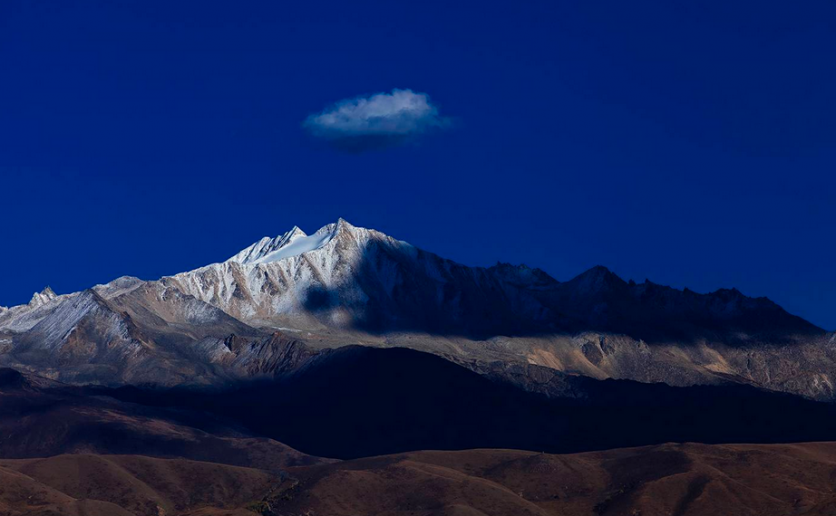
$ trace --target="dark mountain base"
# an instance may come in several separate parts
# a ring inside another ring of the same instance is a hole
[[[726,443],[731,442],[770,443],[836,440],[836,406],[739,385],[675,388],[664,385],[570,377],[573,398],[547,398],[482,376],[433,355],[408,350],[352,347],[325,352],[306,363],[302,369],[273,381],[255,383],[219,391],[77,388],[7,372],[0,376],[0,432],[0,454],[11,459],[83,451],[191,458],[247,466],[263,466],[262,456],[288,466],[309,459],[280,442],[311,455],[347,459],[425,449],[503,448],[565,453],[674,442]]]
[[[767,516],[793,514],[813,516],[836,515],[836,444],[659,444],[642,448],[617,447],[670,442],[787,442],[828,440],[836,436],[836,406],[738,385],[682,388],[622,381],[597,381],[581,377],[569,379],[574,397],[550,399],[480,375],[438,357],[410,350],[349,347],[322,353],[291,374],[266,382],[217,391],[110,389],[73,387],[9,370],[0,370],[0,489],[0,515],[223,515],[386,514],[394,516],[655,515],[693,516],[727,514]],[[112,453],[192,458],[201,461],[163,460]],[[368,457],[341,462],[323,460],[304,453],[340,458]],[[469,451],[407,452],[422,449],[474,449]],[[606,448],[610,450],[568,455],[549,454]],[[35,459],[69,452],[81,455]]]
[[[330,351],[313,359],[298,371],[273,382],[253,384],[222,392],[202,392],[183,390],[155,391],[126,388],[106,392],[108,396],[148,406],[185,408],[206,413],[246,428],[248,432],[275,439],[311,455],[347,459],[425,449],[507,448],[564,453],[674,442],[724,443],[729,442],[773,443],[836,440],[836,407],[832,405],[734,384],[683,388],[626,381],[599,381],[583,377],[571,378],[575,398],[549,399],[484,377],[433,355],[408,350],[353,347]]]
[[[111,397],[91,395],[86,389],[69,386],[7,369],[0,369],[0,458],[10,459],[52,456],[65,453],[138,454],[160,457],[175,457],[268,469],[323,462],[318,458],[303,454],[274,440],[256,436],[238,426],[221,421],[209,414],[177,408],[166,408],[143,406],[117,400]]]

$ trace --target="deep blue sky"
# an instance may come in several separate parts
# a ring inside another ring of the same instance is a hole
[[[5,0],[0,5],[0,207],[2,226],[0,305],[20,304],[48,283],[59,293],[77,290],[127,274],[153,279],[226,258],[262,236],[282,233],[295,224],[310,232],[340,216],[467,264],[488,266],[499,260],[538,266],[562,281],[600,263],[622,276],[705,291],[734,286],[749,295],[764,295],[827,329],[836,329],[836,241],[834,199],[836,188],[836,4],[830,0],[679,3],[669,1],[291,2],[53,1]],[[414,144],[359,154],[342,153],[311,140],[300,127],[305,117],[341,99],[395,88],[427,92],[455,127]]]

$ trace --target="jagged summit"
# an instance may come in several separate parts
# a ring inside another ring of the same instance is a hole
[[[308,235],[296,225],[289,231],[274,238],[265,237],[231,257],[227,262],[234,262],[244,265],[270,263],[301,255],[324,247],[342,230],[350,230],[357,229],[341,217],[337,222],[325,225],[313,234]]]
[[[56,293],[50,288],[52,287],[47,286],[40,292],[34,293],[28,305],[32,307],[37,307],[42,306],[54,300],[58,297]]]
[[[299,227],[295,226],[289,231],[276,237],[265,237],[244,249],[227,260],[227,262],[248,263],[252,263],[269,254],[288,245],[298,238],[303,238],[307,236]]]

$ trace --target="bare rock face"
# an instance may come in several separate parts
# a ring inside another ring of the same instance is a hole
[[[764,298],[750,298],[733,289],[704,294],[654,284],[626,282],[602,266],[595,267],[567,282],[558,281],[539,269],[502,264],[487,268],[463,266],[373,230],[356,227],[342,219],[309,235],[296,227],[280,236],[264,238],[225,261],[152,282],[126,276],[87,291],[59,296],[49,289],[35,295],[29,304],[0,310],[0,363],[79,383],[214,384],[251,376],[268,375],[293,363],[286,358],[304,342],[309,350],[351,344],[409,347],[438,354],[479,371],[494,370],[497,361],[511,365],[533,365],[574,375],[687,385],[733,381],[829,400],[835,395],[836,343],[831,335]]]

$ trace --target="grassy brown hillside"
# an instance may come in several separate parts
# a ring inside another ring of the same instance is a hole
[[[0,460],[0,514],[81,516],[164,515],[186,514],[205,509],[211,509],[206,514],[223,514],[225,509],[233,511],[263,497],[280,480],[274,474],[261,470],[179,459],[157,459],[139,456],[63,455],[45,459]]]
[[[792,445],[721,445],[673,444],[570,455],[556,455],[506,450],[477,450],[453,452],[426,451],[291,468],[285,476],[261,470],[177,459],[155,459],[138,456],[63,455],[46,459],[0,460],[0,515],[109,515],[270,516],[374,516],[720,516],[836,516],[836,443],[807,443]]]
[[[681,516],[724,515],[781,516],[798,514],[822,516],[836,514],[836,443],[791,445],[722,445],[674,444],[571,455],[555,455],[499,450],[482,450],[455,452],[421,452],[366,459],[295,470],[300,483],[285,500],[276,500],[273,514],[310,514],[338,516],[378,514],[412,516],[448,515],[453,516],[523,516],[532,515],[577,516],[596,515],[619,516]]]

